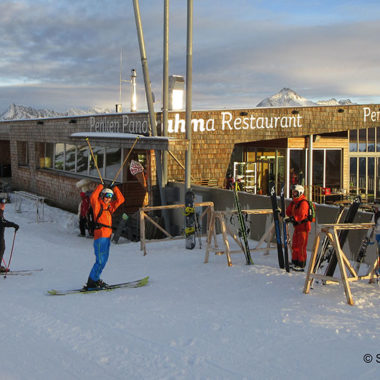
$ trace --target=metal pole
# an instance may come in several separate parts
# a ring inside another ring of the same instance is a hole
[[[131,105],[130,110],[132,112],[136,112],[137,110],[137,98],[136,79],[137,75],[135,69],[132,69],[131,72],[131,77],[130,81],[131,85],[131,89],[130,94],[131,92],[130,101]]]
[[[187,3],[187,52],[186,75],[186,138],[188,141],[188,148],[185,155],[185,192],[191,188],[191,123],[192,101],[192,45],[193,13],[193,0],[188,0]]]
[[[169,22],[169,0],[164,0],[164,27],[163,58],[163,135],[166,136],[168,135],[168,120],[169,86]],[[163,150],[162,155],[162,185],[166,186],[167,182],[168,158],[168,152]]]
[[[146,55],[145,46],[143,35],[139,4],[138,0],[133,0],[134,11],[140,51],[142,65],[144,78],[146,96],[148,105],[149,115],[152,133],[153,136],[157,136],[157,129],[156,120],[153,103],[153,98],[151,89],[151,85]],[[161,203],[162,205],[166,205],[166,198],[165,189],[162,185],[162,170],[161,153],[159,150],[155,150],[157,181],[160,193]],[[163,213],[165,229],[169,229],[169,219],[166,210],[164,210]]]
[[[146,95],[149,113],[151,127],[153,136],[157,136],[157,130],[156,121],[153,103],[153,98],[151,88],[151,84],[150,80],[148,67],[142,28],[139,4],[138,0],[133,0],[135,19],[138,37],[142,66],[144,78],[145,88]]]
[[[308,199],[311,200],[313,199],[312,188],[313,168],[313,135],[309,135],[309,141],[308,168],[308,182],[307,180],[308,188]]]

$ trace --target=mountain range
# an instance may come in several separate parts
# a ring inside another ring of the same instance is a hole
[[[57,112],[53,110],[45,109],[34,109],[36,108],[21,105],[11,104],[8,108],[4,113],[0,114],[0,120],[15,120],[26,119],[49,118],[60,117],[79,116],[110,113],[112,112],[109,109],[93,108],[86,110],[72,108],[65,112]]]
[[[350,99],[345,99],[337,101],[334,97],[328,100],[320,100],[316,102],[311,101],[299,95],[294,91],[288,88],[283,88],[282,90],[270,97],[266,98],[256,105],[259,107],[275,107],[298,106],[311,106],[342,105],[348,105],[353,104]]]
[[[43,109],[36,109],[31,107],[20,105],[11,104],[6,111],[0,114],[0,120],[15,120],[26,119],[47,118],[60,117],[79,116],[99,114],[105,114],[115,112],[108,109],[95,108],[91,108],[87,110],[84,110],[72,108],[65,112],[57,112],[53,110]],[[288,88],[283,88],[282,90],[270,97],[264,99],[255,107],[275,107],[298,106],[308,106],[331,105],[347,105],[354,104],[348,99],[341,100],[337,101],[336,99],[322,100],[315,102],[309,100],[299,95],[294,91]]]

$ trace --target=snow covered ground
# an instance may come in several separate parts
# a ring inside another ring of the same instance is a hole
[[[363,282],[351,284],[355,306],[347,305],[343,289],[340,285],[315,286],[309,295],[302,294],[305,273],[288,273],[278,268],[276,249],[268,257],[258,252],[254,256],[255,266],[245,266],[243,254],[233,254],[233,267],[227,267],[225,256],[210,255],[210,263],[203,264],[204,249],[185,250],[181,240],[148,244],[146,257],[142,255],[139,244],[123,241],[118,245],[112,245],[110,259],[102,277],[106,282],[113,283],[137,279],[149,274],[150,280],[148,286],[136,289],[120,289],[108,292],[62,296],[47,296],[46,291],[52,288],[61,289],[81,287],[86,281],[94,260],[92,240],[77,237],[76,216],[58,209],[45,206],[45,223],[37,223],[33,205],[23,202],[23,213],[15,213],[14,204],[7,204],[5,212],[6,218],[19,224],[11,266],[13,270],[44,267],[42,271],[29,276],[0,276],[1,307],[0,312],[1,343],[0,348],[1,368],[0,379],[52,379],[56,380],[81,379],[253,379],[374,378],[380,374],[380,312],[379,285]],[[14,230],[10,228],[6,231],[6,261],[8,261]],[[368,364],[363,361],[364,354],[372,354],[373,360]]]

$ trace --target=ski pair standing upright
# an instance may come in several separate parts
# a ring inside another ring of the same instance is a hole
[[[280,201],[281,208],[278,207],[277,197],[275,184],[271,182],[270,187],[270,194],[272,206],[273,214],[273,218],[275,230],[277,249],[279,266],[282,270],[284,267],[288,273],[289,271],[288,247],[287,230],[287,226],[284,220],[285,218],[285,205],[284,188],[284,184],[281,188],[281,192]],[[280,217],[281,215],[282,223],[281,227]],[[284,246],[282,243],[282,237],[284,242]]]
[[[233,187],[234,199],[237,211],[237,215],[239,224],[239,235],[242,241],[243,250],[245,257],[247,266],[248,265],[254,264],[251,256],[250,251],[248,240],[248,230],[245,223],[244,216],[241,209],[241,205],[239,200],[238,189],[238,184],[239,183],[235,182],[235,186]]]

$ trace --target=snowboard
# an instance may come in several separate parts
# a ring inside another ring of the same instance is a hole
[[[323,264],[327,257],[331,256],[331,252],[333,248],[327,236],[325,236],[322,242],[321,247],[317,255],[315,263],[315,273],[320,270],[323,270]],[[334,220],[334,224],[340,223],[342,217],[345,209],[345,207],[341,205],[339,208],[338,212]]]
[[[243,249],[246,261],[246,264],[249,265],[254,264],[250,253],[250,250],[248,242],[248,233],[245,222],[244,217],[242,212],[238,194],[238,186],[237,182],[235,182],[235,186],[233,190],[235,203],[237,209],[237,213],[239,224],[239,235],[241,238],[243,242]]]
[[[284,248],[283,252],[284,256],[284,262],[286,271],[289,272],[289,263],[288,242],[288,227],[284,220],[286,215],[285,214],[286,209],[285,208],[285,202],[284,185],[282,185],[281,189],[280,198],[281,212],[280,214],[282,219],[283,237],[283,244]]]
[[[185,195],[185,231],[186,245],[186,249],[192,249],[196,246],[195,233],[195,215],[194,202],[195,194],[190,190],[188,190]]]
[[[367,253],[368,246],[376,243],[373,241],[374,233],[375,235],[376,224],[374,224],[374,226],[369,229],[366,234],[366,235],[362,241],[359,249],[357,254],[356,255],[355,266],[355,270],[358,274],[362,261],[363,262],[365,257]],[[374,220],[371,221],[374,222]]]
[[[134,281],[127,282],[109,285],[107,287],[100,289],[88,289],[88,290],[84,288],[79,289],[61,290],[52,289],[48,291],[48,295],[63,295],[83,293],[94,293],[104,291],[111,291],[115,289],[124,288],[135,288],[142,287],[148,284],[149,276],[148,276],[141,279]]]
[[[349,209],[346,215],[343,223],[352,223],[355,217],[361,203],[361,196],[356,196]],[[332,251],[329,263],[326,270],[325,275],[332,277],[334,274],[337,264],[337,259],[334,248]],[[341,230],[339,234],[339,242],[342,249],[347,239],[349,230]]]
[[[112,238],[112,241],[116,244],[117,244],[120,238],[123,231],[124,230],[126,229],[128,219],[128,215],[125,213],[123,213],[121,218]]]
[[[277,247],[279,266],[282,269],[284,269],[284,256],[282,246],[281,231],[280,227],[279,212],[278,206],[277,199],[275,184],[272,182],[270,185],[270,194],[272,206],[273,214],[273,218],[275,227],[275,231]]]

